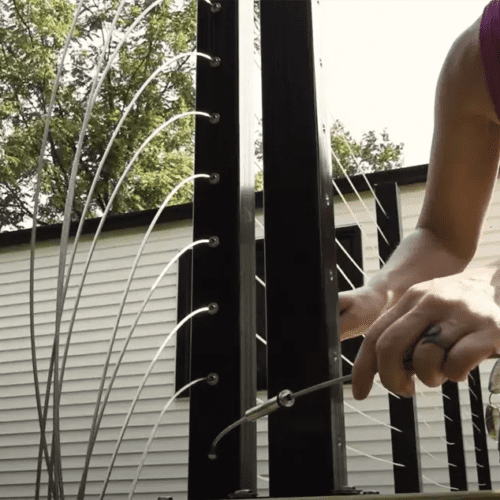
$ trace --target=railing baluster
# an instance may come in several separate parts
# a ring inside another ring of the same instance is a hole
[[[403,432],[391,431],[394,463],[405,464],[405,468],[394,466],[395,493],[422,492],[422,476],[421,471],[416,399],[396,398],[389,394],[390,416],[390,424]],[[387,214],[387,218],[377,204],[376,211],[378,224],[389,242],[389,246],[379,233],[378,237],[379,255],[385,263],[401,241],[402,233],[400,215],[399,189],[396,183],[376,184],[375,189],[376,196],[381,202]]]
[[[443,407],[445,418],[445,423],[447,447],[447,453],[449,465],[450,486],[459,490],[464,491],[468,491],[467,471],[465,459],[462,424],[458,384],[447,380],[442,386],[443,402]]]
[[[481,383],[479,368],[478,367],[471,371],[468,378],[469,390],[473,427],[473,434],[475,446],[476,465],[477,469],[479,488],[481,490],[492,490],[488,450],[487,445],[483,402],[482,398]]]

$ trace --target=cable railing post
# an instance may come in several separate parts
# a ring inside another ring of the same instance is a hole
[[[449,466],[450,487],[463,491],[468,491],[467,471],[464,448],[460,400],[458,384],[449,380],[442,385],[443,403],[443,407],[447,446],[447,453]]]
[[[391,430],[393,457],[395,463],[404,465],[404,467],[394,466],[395,493],[422,492],[422,480],[418,434],[418,427],[416,398],[399,398],[389,395],[390,418],[390,424],[403,432],[398,432]],[[399,244],[402,238],[399,189],[396,183],[389,183],[385,184],[376,184],[375,189],[376,196],[382,204],[387,216],[382,211],[377,204],[376,208],[377,220],[379,226],[389,242],[389,245],[378,233],[378,240],[379,254],[382,260],[386,262]]]
[[[469,373],[468,380],[470,401],[473,427],[473,433],[475,448],[476,464],[479,486],[479,490],[492,490],[492,488],[487,441],[484,414],[484,409],[482,397],[481,382],[479,366]]]
[[[321,61],[318,49],[321,45],[313,31],[319,6],[315,0],[266,0],[261,2],[261,36],[262,60],[265,238],[267,326],[268,336],[268,377],[269,399],[286,389],[296,391],[342,375],[340,343],[337,328],[337,295],[332,175],[327,110],[327,104],[321,90]],[[329,390],[312,394],[290,409],[269,415],[269,468],[271,497],[323,496],[348,492],[347,479],[343,399],[343,387],[337,386]]]
[[[219,0],[211,2],[198,0],[198,50],[220,60],[198,59],[196,82],[196,109],[212,114],[212,119],[196,119],[195,156],[195,173],[212,175],[211,181],[196,181],[194,193],[193,216],[193,240],[211,239],[211,245],[198,245],[193,249],[192,274],[192,311],[215,304],[212,315],[201,315],[192,319],[191,346],[191,381],[215,373],[219,379],[215,385],[199,384],[191,388],[190,410],[188,500],[227,498],[232,495],[249,497],[256,496],[256,425],[242,425],[221,442],[217,460],[208,459],[212,442],[221,431],[244,415],[246,410],[256,404],[255,279],[255,201],[253,171],[253,138],[252,79],[250,72],[253,68],[253,2],[246,0]]]

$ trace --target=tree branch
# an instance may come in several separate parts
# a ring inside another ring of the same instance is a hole
[[[20,12],[16,3],[16,0],[12,0],[14,8],[15,11],[22,23],[24,25],[28,32],[32,45],[33,47],[34,43],[34,42],[29,25],[27,23]]]

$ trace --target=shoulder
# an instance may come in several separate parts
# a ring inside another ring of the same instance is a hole
[[[494,104],[489,91],[481,52],[480,35],[482,15],[473,24],[461,33],[453,43],[445,61],[442,71],[444,76],[443,81],[448,88],[442,90],[447,92],[455,101],[455,109],[461,114],[481,116],[500,126],[500,120],[496,112]]]

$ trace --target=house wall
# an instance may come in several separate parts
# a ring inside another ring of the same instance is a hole
[[[82,467],[103,364],[125,284],[138,247],[145,232],[145,227],[103,233],[97,246],[83,291],[71,343],[61,403],[62,445],[66,498],[75,498]],[[39,427],[36,414],[30,352],[28,295],[29,246],[3,248],[0,254],[2,281],[0,295],[0,499],[33,499]],[[106,410],[92,460],[86,499],[93,499],[98,497],[116,440],[138,386],[158,348],[176,323],[177,274],[175,265],[161,282],[142,316],[131,340]],[[106,499],[124,499],[127,494],[149,434],[163,406],[174,391],[175,341],[163,352],[147,383],[131,420],[114,469]],[[155,499],[161,495],[185,496],[187,482],[188,444],[188,402],[174,402],[160,427],[137,489],[136,499]],[[192,239],[189,223],[175,223],[158,227],[151,236],[141,260],[124,310],[112,359],[113,364],[145,295],[169,260]],[[45,384],[54,330],[56,283],[58,261],[56,240],[38,244],[36,259],[36,275],[35,312],[37,353],[41,379]],[[61,332],[67,332],[71,310],[83,265],[90,245],[90,237],[85,237],[79,247]],[[63,333],[61,344],[66,341]]]
[[[103,363],[128,274],[146,227],[104,232],[97,246],[83,290],[70,347],[61,405],[62,448],[66,498],[75,498],[87,443]],[[0,288],[0,498],[33,499],[39,429],[35,404],[29,334],[29,245],[0,248],[0,269],[2,284]],[[141,318],[125,355],[106,410],[92,460],[86,499],[98,498],[114,446],[132,399],[151,360],[168,333],[175,327],[177,299],[177,267],[173,266],[156,291]],[[354,401],[347,385],[345,390],[348,455],[349,485],[388,494],[393,492],[392,465],[360,455],[357,450],[383,460],[391,460],[390,430],[358,414],[351,406],[361,409],[371,417],[388,423],[388,399],[382,387],[375,386],[370,397],[362,402]],[[187,499],[189,400],[174,401],[163,418],[137,488],[135,498],[149,500],[171,495],[176,500]],[[132,418],[112,474],[106,499],[123,499],[128,492],[149,434],[168,398],[173,395],[175,383],[175,337],[163,352],[146,385]],[[148,242],[124,309],[112,358],[114,362],[147,292],[162,270],[177,252],[192,241],[190,220],[159,225]],[[38,364],[43,388],[46,381],[54,330],[58,242],[53,240],[38,243],[36,256],[35,317]],[[418,400],[425,492],[447,491],[431,482],[448,484],[448,467],[440,390],[423,387]],[[370,275],[378,269],[375,226],[355,196],[348,194],[347,199],[367,234],[363,234],[364,269]],[[493,259],[500,227],[499,192],[497,188],[474,265],[482,265]],[[400,187],[404,234],[414,228],[422,204],[424,183]],[[91,241],[86,235],[79,246],[62,325],[61,345],[65,341],[79,280]],[[478,489],[467,386],[460,383],[470,490]],[[258,421],[258,475],[267,476],[267,422],[265,418]],[[495,488],[500,488],[500,470],[495,443],[490,440],[490,464]],[[351,225],[355,222],[338,198],[334,212],[337,226]],[[487,361],[481,367],[484,387],[493,362]],[[372,195],[367,192],[361,194],[371,212],[375,213]],[[259,497],[268,495],[267,482],[259,477]],[[256,226],[257,236],[262,237],[262,228]]]
[[[417,399],[423,480],[424,492],[444,492],[450,490],[437,485],[449,485],[449,478],[441,389],[431,389],[417,382]],[[367,419],[346,405],[345,414],[347,444],[353,448],[383,460],[392,460],[390,429]],[[348,449],[349,484],[365,490],[376,490],[382,494],[394,493],[393,480],[393,466],[384,462],[377,462]],[[498,253],[500,234],[500,188],[497,183],[483,227],[483,231],[476,254],[469,267],[480,267],[499,259]],[[377,251],[377,228],[356,195],[344,196],[356,218],[365,227],[362,233],[364,269],[369,278],[380,268]],[[478,486],[468,385],[459,383],[469,490],[478,490]],[[425,183],[400,186],[401,213],[403,234],[408,235],[416,226],[423,202]],[[347,403],[388,424],[389,420],[387,392],[375,384],[370,397],[363,401],[354,401],[349,387],[345,387],[344,396]],[[489,455],[493,489],[500,489],[500,470],[497,443],[488,438]],[[336,226],[350,225],[356,223],[342,200],[337,200],[335,207]],[[488,360],[481,364],[480,369],[483,391],[483,402],[488,402],[487,382],[495,360]],[[374,215],[375,203],[371,192],[365,191],[361,195],[364,202]]]

